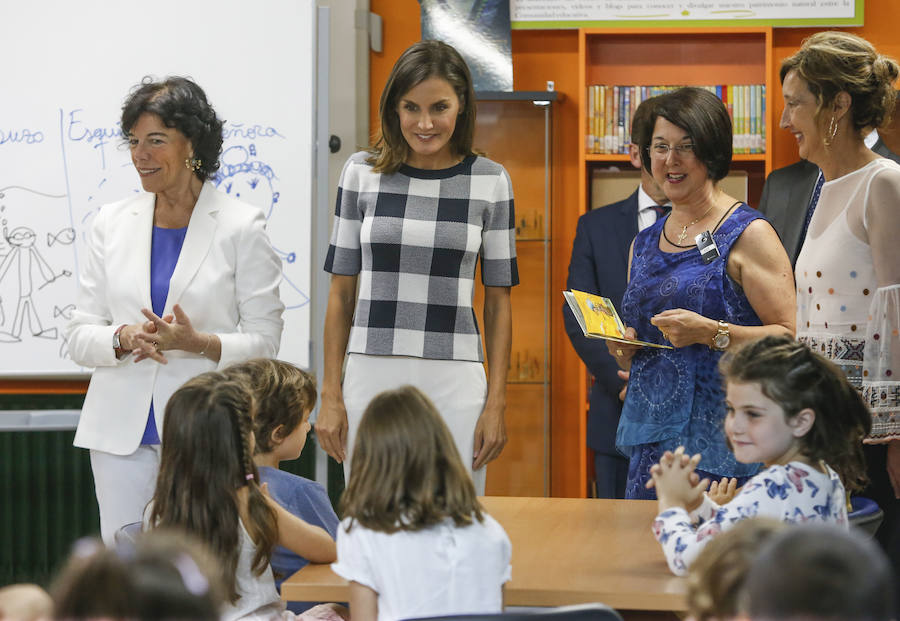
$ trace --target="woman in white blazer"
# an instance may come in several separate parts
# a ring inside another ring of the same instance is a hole
[[[95,367],[73,444],[90,450],[103,539],[109,543],[120,526],[139,521],[155,487],[165,406],[171,394],[190,377],[251,357],[275,357],[281,340],[283,306],[277,293],[282,267],[266,236],[263,212],[217,191],[208,179],[218,169],[223,127],[199,86],[184,78],[169,78],[158,83],[147,79],[129,96],[123,108],[121,126],[145,193],[103,207],[93,222],[86,259],[80,271],[80,285],[76,309],[67,334],[70,355],[79,365]]]

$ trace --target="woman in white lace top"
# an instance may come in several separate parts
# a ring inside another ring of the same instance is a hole
[[[839,365],[862,393],[873,413],[872,433],[866,440],[870,488],[863,494],[874,497],[886,514],[878,537],[889,551],[896,566],[900,565],[900,350],[900,198],[900,165],[873,153],[864,143],[865,134],[889,120],[896,101],[895,83],[900,72],[897,61],[881,55],[865,40],[845,32],[820,32],[806,39],[798,52],[784,61],[780,70],[785,106],[780,124],[797,138],[800,156],[818,165],[824,178],[821,193],[807,220],[807,234],[796,265],[798,338]]]

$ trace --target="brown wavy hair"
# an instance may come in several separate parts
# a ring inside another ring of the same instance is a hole
[[[780,70],[780,79],[782,83],[789,72],[794,71],[804,80],[817,101],[816,118],[831,104],[840,92],[848,92],[852,102],[850,110],[853,127],[859,133],[865,128],[880,128],[890,119],[896,103],[897,94],[893,86],[900,74],[900,65],[892,58],[879,54],[868,40],[846,32],[826,31],[817,33],[805,39],[797,52],[783,61]]]
[[[368,163],[372,164],[374,172],[389,174],[396,172],[409,156],[410,148],[402,134],[397,111],[398,102],[407,93],[421,82],[434,77],[447,80],[460,100],[460,112],[449,143],[454,155],[460,157],[472,155],[476,116],[476,104],[473,83],[467,64],[455,48],[443,42],[434,40],[424,40],[411,45],[397,60],[390,74],[381,96],[379,106],[380,128],[376,134]]]
[[[256,400],[256,409],[252,419],[256,443],[255,454],[268,453],[275,449],[272,445],[272,434],[279,426],[283,426],[282,437],[289,435],[301,424],[305,416],[315,405],[317,398],[316,381],[310,374],[287,362],[274,359],[256,358],[227,367],[223,372],[230,379],[246,382]]]
[[[815,412],[815,421],[808,433],[798,439],[802,453],[812,461],[824,461],[837,472],[848,491],[857,491],[863,488],[867,480],[862,442],[871,430],[871,413],[858,390],[851,385],[838,367],[803,344],[788,336],[767,336],[747,344],[732,354],[723,355],[718,366],[725,382],[759,384],[763,395],[781,406],[788,421],[807,407]]]
[[[252,413],[255,407],[254,398],[244,382],[229,380],[223,373],[209,372],[193,378],[175,392],[166,405],[159,473],[149,519],[152,528],[167,528],[184,531],[200,539],[221,561],[226,597],[233,603],[239,598],[236,587],[236,573],[241,546],[241,523],[257,548],[251,566],[257,576],[267,569],[277,537],[277,516],[266,500],[258,486],[259,475],[252,459]],[[247,491],[247,520],[242,521],[238,493],[244,487]]]
[[[483,520],[483,510],[478,502],[471,476],[463,464],[451,434],[434,405],[420,390],[410,385],[380,393],[369,403],[360,422],[353,450],[351,474],[341,500],[342,516],[352,518],[348,530],[357,522],[368,529],[387,533],[421,530],[451,517],[456,526],[465,526]]]
[[[81,539],[74,544],[72,553],[53,583],[51,590],[56,609],[53,619],[120,619],[143,620],[188,619],[195,621],[218,621],[224,601],[218,562],[203,543],[181,531],[156,530],[141,533],[132,541],[117,542],[115,546],[105,546],[101,540]]]

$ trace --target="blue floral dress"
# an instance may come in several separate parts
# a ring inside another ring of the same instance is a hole
[[[673,349],[643,348],[632,359],[630,379],[617,433],[616,446],[630,458],[625,498],[655,499],[655,491],[646,489],[650,466],[658,461],[663,451],[684,445],[688,453],[702,453],[700,476],[747,478],[759,471],[759,464],[741,464],[736,461],[725,443],[723,424],[725,411],[722,381],[717,365],[722,354],[704,343]],[[740,286],[729,277],[726,268],[731,248],[749,224],[762,216],[745,204],[740,204],[713,234],[720,256],[709,264],[704,264],[696,247],[674,254],[659,250],[660,236],[667,217],[640,232],[635,239],[629,282],[622,301],[622,317],[625,324],[637,330],[637,339],[666,345],[659,329],[650,323],[651,318],[662,311],[681,308],[730,324],[754,326],[763,325]]]

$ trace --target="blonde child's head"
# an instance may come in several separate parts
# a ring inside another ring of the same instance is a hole
[[[687,581],[687,601],[689,614],[696,621],[721,621],[734,618],[739,614],[743,586],[748,570],[760,547],[766,540],[786,527],[784,522],[767,518],[753,518],[741,521],[732,528],[718,535],[709,542],[691,565]]]
[[[744,346],[732,355],[723,356],[719,366],[726,385],[727,412],[725,427],[728,442],[738,460],[744,462],[761,461],[769,465],[798,456],[811,463],[826,462],[840,475],[845,487],[851,490],[861,489],[866,480],[862,441],[871,429],[871,414],[858,391],[848,381],[840,368],[788,336],[767,336]],[[750,435],[755,427],[756,437]]]
[[[181,530],[199,538],[220,558],[227,598],[233,603],[238,597],[235,579],[241,544],[241,523],[256,546],[256,553],[252,561],[253,570],[260,573],[267,568],[277,536],[276,516],[260,490],[257,470],[252,458],[254,441],[251,418],[255,408],[255,401],[245,382],[234,381],[217,372],[208,372],[191,379],[173,394],[166,405],[159,470],[149,521],[151,527]]]
[[[449,518],[458,526],[470,525],[474,519],[482,520],[482,513],[471,478],[461,459],[451,434],[432,402],[415,387],[405,386],[380,393],[368,405],[359,424],[352,456],[352,467],[349,482],[342,498],[343,515],[370,529],[389,533],[401,530],[420,530]]]
[[[52,600],[45,590],[34,584],[15,584],[0,588],[0,620],[21,621],[35,621],[52,619],[54,609]]]
[[[315,380],[311,375],[289,363],[272,359],[257,358],[230,366],[223,372],[228,378],[246,382],[255,398],[256,408],[253,418],[256,455],[277,452],[280,459],[296,459],[303,447],[309,428],[308,417],[317,400],[317,392]]]

